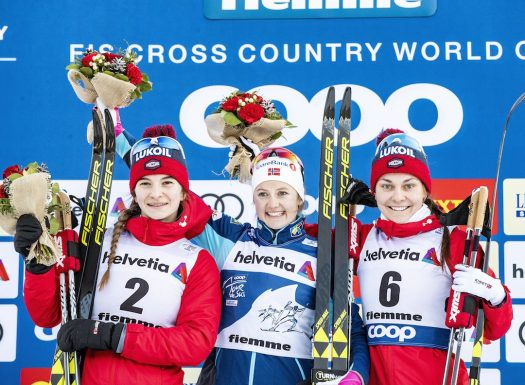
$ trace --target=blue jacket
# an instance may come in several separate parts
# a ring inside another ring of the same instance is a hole
[[[227,215],[215,213],[208,223],[203,233],[192,240],[200,246],[208,249],[215,258],[220,270],[223,296],[221,323],[215,351],[205,363],[198,385],[235,385],[294,385],[310,377],[312,367],[311,348],[312,329],[315,304],[315,269],[317,249],[317,240],[307,235],[304,229],[304,217],[299,218],[278,231],[271,230],[260,221],[256,229],[249,224],[242,224]],[[359,372],[367,383],[368,380],[369,360],[368,347],[363,323],[358,313],[358,307],[354,304],[352,308],[352,342],[351,351],[352,369]]]

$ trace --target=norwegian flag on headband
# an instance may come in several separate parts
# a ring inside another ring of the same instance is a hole
[[[268,176],[280,176],[280,168],[269,168],[268,171]]]

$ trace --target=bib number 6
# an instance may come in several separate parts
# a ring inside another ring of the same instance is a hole
[[[387,307],[393,307],[399,303],[400,290],[400,286],[396,282],[401,282],[402,278],[400,273],[396,271],[389,271],[384,274],[381,281],[379,292],[379,301],[382,306]]]

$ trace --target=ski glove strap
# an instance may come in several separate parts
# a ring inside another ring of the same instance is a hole
[[[119,352],[123,349],[119,345],[120,340],[125,330],[125,324],[121,323],[114,324],[109,322],[103,322],[85,319],[77,319],[66,322],[61,327],[57,335],[58,346],[62,351],[67,352],[78,351],[87,348],[99,350],[111,350],[115,352]]]
[[[453,275],[453,282],[452,289],[456,291],[469,293],[487,301],[493,306],[497,306],[502,303],[506,296],[506,293],[500,280],[492,277],[478,269],[467,265],[459,264],[455,266],[456,270]]]
[[[377,207],[377,203],[374,196],[371,192],[367,184],[360,180],[354,178],[350,178],[348,186],[346,192],[343,196],[339,202],[344,203],[358,205],[364,205],[368,207]]]
[[[458,206],[446,213],[440,214],[440,223],[444,226],[463,225],[467,225],[469,211],[469,207],[471,200],[471,196],[467,196]],[[482,231],[482,235],[487,238],[491,236],[490,213],[489,207],[487,203]]]

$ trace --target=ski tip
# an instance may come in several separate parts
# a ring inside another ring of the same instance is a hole
[[[351,87],[349,86],[345,88],[345,89],[343,97],[341,104],[340,116],[345,119],[350,119],[351,111]]]
[[[334,119],[335,115],[335,89],[332,85],[328,90],[324,111],[324,116],[325,118]]]

